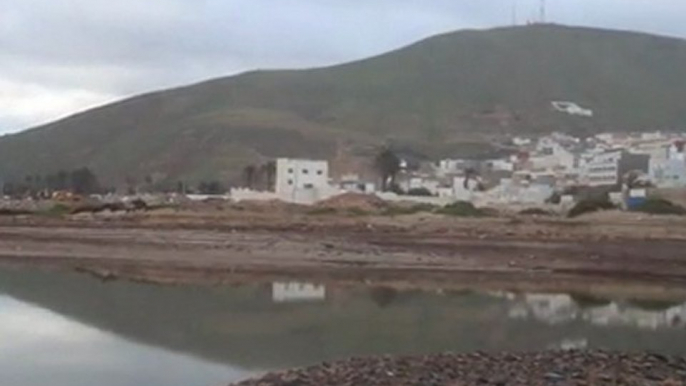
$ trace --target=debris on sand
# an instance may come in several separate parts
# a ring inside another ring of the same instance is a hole
[[[389,206],[387,202],[374,195],[349,192],[321,201],[315,205],[318,208],[327,208],[339,210],[348,210],[353,209],[372,212],[384,209]]]
[[[229,208],[234,209],[252,212],[257,212],[277,214],[298,213],[305,211],[307,206],[299,204],[286,202],[279,200],[243,200],[239,202],[231,204]]]
[[[515,354],[511,353],[491,354],[482,353],[460,354],[444,354],[414,357],[396,358],[390,357],[356,358],[338,362],[325,363],[312,367],[268,374],[260,379],[244,381],[235,386],[307,386],[380,385],[397,386],[422,385],[449,386],[503,385],[512,386],[543,386],[554,385],[577,386],[583,385],[602,386],[631,386],[656,385],[673,386],[686,384],[686,357],[668,357],[656,354],[631,354],[597,351],[549,351]]]

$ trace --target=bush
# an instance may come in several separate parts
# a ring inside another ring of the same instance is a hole
[[[307,214],[312,215],[323,215],[336,214],[337,212],[338,211],[334,208],[330,207],[316,207],[306,212]]]
[[[354,216],[365,216],[370,214],[370,212],[362,208],[353,207],[347,209],[348,214]]]
[[[634,306],[643,310],[652,311],[664,311],[682,304],[682,301],[670,300],[642,299],[632,298],[627,300],[627,303],[632,306]]]
[[[433,194],[426,188],[421,187],[423,188],[413,188],[407,191],[407,195],[412,196],[433,196]]]
[[[454,216],[465,217],[483,217],[489,214],[485,211],[475,207],[471,202],[463,201],[459,201],[447,205],[439,210],[438,213]]]
[[[68,206],[64,204],[59,203],[55,204],[44,213],[50,216],[62,216],[66,215],[70,213],[72,209]]]
[[[571,208],[567,214],[567,217],[573,218],[581,215],[586,213],[590,213],[603,210],[608,210],[617,209],[616,205],[611,202],[606,198],[601,199],[586,199],[580,201]]]
[[[382,214],[391,216],[400,215],[407,215],[419,213],[424,212],[434,212],[437,207],[431,204],[416,204],[409,207],[401,206],[391,206],[386,209]]]
[[[561,194],[557,192],[554,192],[550,197],[545,200],[545,203],[549,204],[553,204],[558,205],[561,203]]]
[[[553,213],[544,209],[538,208],[529,208],[523,210],[519,212],[520,215],[524,215],[543,216],[551,216],[554,214]]]
[[[682,215],[686,214],[686,209],[679,205],[667,200],[659,198],[651,198],[648,199],[637,207],[632,210],[634,211],[652,214],[665,215],[667,214]]]
[[[32,212],[27,210],[20,209],[4,208],[0,208],[0,216],[11,216],[28,215],[32,214]]]

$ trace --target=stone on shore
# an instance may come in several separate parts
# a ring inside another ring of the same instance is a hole
[[[482,353],[460,354],[444,354],[410,357],[387,357],[355,358],[334,362],[326,362],[316,366],[267,374],[262,378],[240,382],[236,386],[434,386],[631,386],[669,386],[686,385],[686,357],[669,357],[657,354],[592,351],[549,351],[537,353],[510,353],[490,354]]]

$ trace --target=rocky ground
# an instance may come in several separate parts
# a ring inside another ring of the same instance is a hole
[[[540,353],[506,354],[487,354],[483,353],[463,354],[445,354],[403,358],[381,357],[361,359],[356,358],[338,362],[326,363],[311,367],[272,373],[261,378],[242,382],[235,386],[411,386],[615,386],[686,386],[686,359],[682,357],[669,357],[651,354],[631,354],[596,351],[551,351]]]
[[[382,212],[329,210],[276,203],[245,203],[229,205],[221,202],[205,202],[186,207],[150,211],[63,215],[0,216],[0,263],[36,265],[89,272],[104,279],[123,278],[163,283],[195,282],[216,284],[237,281],[295,277],[317,282],[331,280],[420,287],[503,289],[534,291],[614,292],[617,287],[633,296],[657,298],[685,295],[686,284],[686,217],[653,216],[631,213],[600,213],[569,219],[552,216],[501,215],[487,218],[466,218],[427,213],[389,215]]]

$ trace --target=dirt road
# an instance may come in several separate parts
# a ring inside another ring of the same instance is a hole
[[[530,290],[574,290],[600,292],[622,288],[646,296],[686,292],[686,223],[683,219],[634,217],[603,218],[593,217],[575,221],[544,218],[455,219],[432,215],[341,217],[232,213],[220,216],[178,212],[115,217],[77,217],[65,219],[29,218],[0,219],[0,263],[82,270],[107,279],[120,277],[166,283],[191,282],[219,283],[247,280],[270,280],[277,277],[321,281],[329,280],[384,283],[399,286],[478,287]]]

